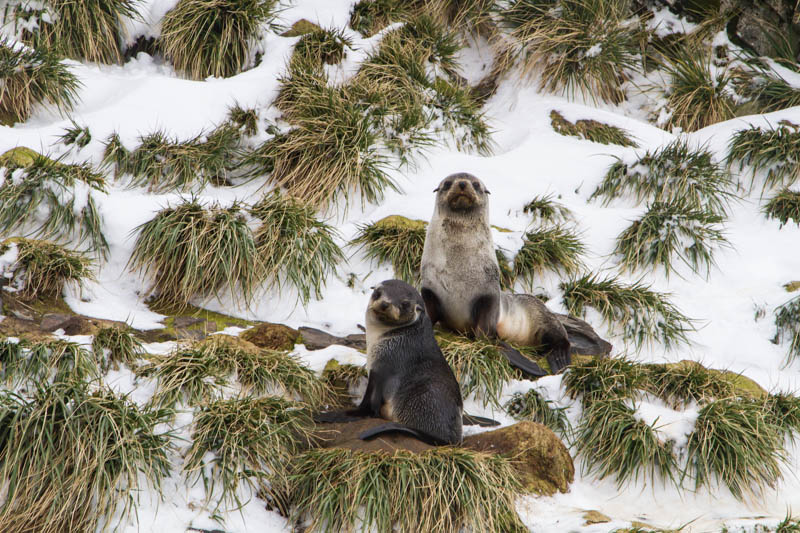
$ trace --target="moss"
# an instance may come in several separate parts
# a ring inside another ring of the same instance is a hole
[[[20,146],[9,150],[0,155],[0,167],[5,167],[26,168],[34,164],[37,158],[43,157],[39,153],[29,148]]]
[[[320,31],[322,28],[316,24],[305,19],[300,19],[292,25],[292,27],[280,35],[284,37],[295,37],[315,32],[316,31]]]
[[[590,119],[581,119],[574,123],[568,120],[556,110],[552,110],[550,114],[551,121],[551,125],[556,132],[565,136],[571,136],[603,144],[614,144],[627,147],[638,147],[637,143],[633,141],[629,134],[621,128]]]
[[[268,323],[261,323],[241,333],[240,337],[259,347],[274,350],[293,350],[295,345],[302,342],[302,337],[299,331],[282,324]]]
[[[794,292],[800,290],[800,281],[793,281],[788,283],[787,283],[783,286],[787,292]]]

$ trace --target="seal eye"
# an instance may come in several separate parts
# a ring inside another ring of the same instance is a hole
[[[472,184],[474,189],[476,192],[480,192],[481,191],[481,187],[479,183],[477,182],[473,182]]]
[[[441,189],[446,191],[447,190],[452,186],[452,182],[450,181],[445,181],[442,186]]]
[[[372,298],[374,300],[376,300],[380,298],[381,296],[381,291],[380,289],[376,289],[373,293]]]

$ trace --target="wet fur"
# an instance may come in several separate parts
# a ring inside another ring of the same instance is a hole
[[[488,219],[488,198],[485,186],[471,174],[462,173],[449,176],[439,185],[435,210],[426,234],[421,265],[422,293],[427,312],[433,323],[440,322],[446,327],[462,334],[487,336],[531,346],[544,346],[548,351],[548,361],[555,374],[570,363],[568,335],[556,316],[540,301],[531,295],[502,293],[500,286],[500,274]],[[453,196],[453,191],[463,180],[470,184],[464,191],[478,183],[480,190],[472,189],[474,204],[473,209],[451,209],[447,198]],[[444,188],[447,181],[451,182],[450,188]]]

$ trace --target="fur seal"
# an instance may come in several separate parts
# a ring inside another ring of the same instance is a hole
[[[462,439],[462,399],[458,382],[434,338],[432,325],[426,313],[422,298],[416,289],[401,280],[387,280],[375,287],[368,304],[366,314],[366,325],[368,384],[363,400],[357,409],[344,412],[344,418],[334,413],[322,413],[316,417],[318,421],[336,422],[364,416],[381,417],[392,422],[369,430],[358,436],[363,440],[388,431],[399,431],[411,434],[430,444],[460,444]]]
[[[553,373],[558,373],[571,363],[569,338],[564,327],[555,315],[537,298],[530,295],[503,293],[500,287],[500,273],[488,219],[488,190],[479,179],[469,173],[456,173],[445,178],[434,191],[437,195],[433,216],[427,230],[421,263],[422,295],[428,315],[433,324],[440,322],[449,329],[461,333],[482,335],[527,345],[545,347],[548,351],[547,359]],[[542,369],[513,348],[507,347],[503,351],[512,365],[534,375],[544,375]]]

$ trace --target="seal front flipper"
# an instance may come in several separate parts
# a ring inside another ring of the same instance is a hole
[[[489,418],[463,413],[462,416],[462,425],[476,425],[482,427],[490,427],[499,426],[500,422]]]
[[[540,377],[548,375],[539,365],[505,342],[501,342],[500,345],[499,350],[507,359],[511,366],[520,370],[524,373],[532,377]]]
[[[552,348],[546,357],[551,370],[552,374],[558,374],[569,365],[571,364],[570,343],[566,338],[551,339],[549,335],[546,335],[543,339],[544,345],[548,345]]]
[[[403,433],[410,435],[427,444],[434,446],[448,445],[449,443],[399,423],[393,422],[389,422],[366,430],[359,435],[360,440],[369,440],[385,433]]]

